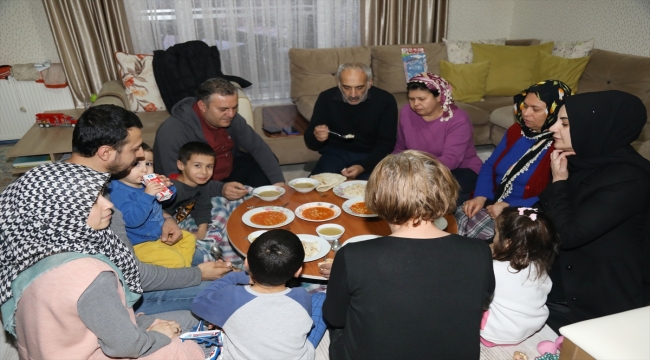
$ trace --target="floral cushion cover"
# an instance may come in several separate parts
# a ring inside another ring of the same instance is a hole
[[[572,59],[577,58],[581,58],[589,55],[589,54],[594,47],[595,39],[591,39],[586,41],[565,41],[543,40],[542,43],[545,43],[553,41],[554,43],[554,47],[551,55]]]
[[[448,61],[455,64],[469,64],[473,63],[473,51],[471,46],[471,42],[484,44],[505,45],[506,40],[505,38],[470,41],[454,41],[443,38],[444,43],[446,44],[447,48]]]
[[[129,54],[122,52],[116,52],[115,55],[118,67],[119,75],[124,87],[130,105],[130,110],[136,112],[147,112],[162,111],[166,110],[164,103],[155,80],[152,64],[153,60],[153,55],[141,54]]]

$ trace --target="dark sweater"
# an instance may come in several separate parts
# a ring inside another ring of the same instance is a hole
[[[206,224],[211,222],[211,199],[207,194],[203,194],[200,186],[193,187],[186,184],[177,179],[171,180],[177,190],[176,196],[172,199],[163,203],[162,206],[163,210],[174,217],[179,222],[183,221],[190,213],[195,221],[196,225]]]
[[[480,355],[479,340],[480,324],[483,311],[495,287],[495,283],[490,248],[484,241],[453,235],[435,239],[408,239],[388,236],[345,246],[337,253],[333,266],[326,299],[323,306],[323,315],[326,321],[335,328],[342,328],[343,334],[337,339],[333,339],[330,354],[330,359],[478,359]]]
[[[366,100],[356,105],[351,105],[343,101],[342,93],[337,86],[321,93],[317,99],[309,126],[305,132],[304,137],[306,145],[310,150],[319,150],[326,145],[337,147],[353,152],[368,153],[368,157],[360,164],[366,172],[371,172],[379,161],[392,152],[396,142],[397,126],[397,105],[394,96],[379,88],[371,87]],[[319,142],[314,135],[314,128],[319,125],[327,125],[329,129],[342,135],[349,134],[354,134],[356,138],[349,140],[342,139],[331,134],[325,142]]]

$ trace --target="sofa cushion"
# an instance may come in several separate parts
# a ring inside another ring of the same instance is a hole
[[[478,63],[468,64],[455,64],[441,59],[440,66],[441,76],[449,82],[452,88],[452,96],[455,101],[470,102],[481,101],[485,93],[486,80],[490,65],[487,61]]]
[[[471,45],[471,42],[484,44],[505,45],[507,40],[505,38],[485,40],[465,41],[458,41],[448,40],[443,37],[443,41],[447,47],[447,55],[449,62],[456,64],[471,64],[473,61],[473,53]]]
[[[589,60],[588,56],[580,58],[565,58],[548,54],[543,51],[539,51],[538,60],[535,71],[534,81],[538,82],[549,79],[559,80],[567,84],[575,94],[578,89],[578,82]]]
[[[305,95],[318,96],[321,92],[337,85],[336,74],[339,65],[348,62],[358,62],[371,66],[371,53],[369,47],[362,46],[354,47],[323,49],[303,49],[291,48],[288,53],[290,62],[291,86],[291,98],[295,101]],[[309,119],[312,114],[307,115],[301,112],[302,115]]]
[[[513,97],[485,97],[483,101],[475,102],[471,102],[470,104],[488,113],[490,113],[495,110],[502,107],[507,106],[515,104],[514,103]]]
[[[495,110],[490,114],[490,121],[491,123],[500,127],[504,129],[508,129],[509,127],[515,123],[514,104],[502,107]]]
[[[472,43],[472,47],[474,52],[474,62],[490,61],[490,68],[487,79],[486,90],[486,95],[491,96],[512,96],[533,84],[534,70],[537,62],[538,52],[543,51],[550,54],[554,43],[543,44],[534,46],[506,46]]]
[[[153,61],[153,55],[139,54],[134,55],[121,52],[115,52],[116,63],[117,63],[119,75],[124,86],[129,104],[129,110],[136,112],[143,112],[163,111],[166,109],[154,76],[152,63]]]
[[[309,121],[313,114],[313,110],[318,97],[318,95],[304,95],[299,98],[294,102],[297,107],[299,113]]]
[[[618,90],[630,93],[640,98],[646,107],[650,116],[650,57],[623,54],[599,49],[594,49],[591,53],[589,61],[578,84],[580,93],[609,90]]]
[[[439,75],[440,71],[439,65],[440,61],[447,58],[446,46],[442,43],[428,43],[426,44],[404,45],[393,45],[371,46],[372,62],[372,66],[374,81],[374,85],[393,94],[400,93],[405,91],[407,82],[402,59],[401,49],[405,47],[418,47],[423,48],[426,54],[426,59],[428,72]]]
[[[565,58],[579,58],[583,57],[588,56],[591,51],[594,47],[595,39],[591,39],[586,41],[554,41],[554,45],[552,55],[559,56]],[[551,42],[551,40],[546,40],[541,42],[543,43]]]

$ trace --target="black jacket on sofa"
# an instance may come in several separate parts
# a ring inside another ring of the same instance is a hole
[[[208,46],[204,41],[191,41],[177,44],[165,50],[154,50],[153,70],[156,81],[165,105],[169,112],[177,102],[187,97],[196,97],[196,88],[207,79],[218,77],[235,82],[243,88],[253,85],[249,81],[236,76],[224,75],[221,70],[221,64],[219,50],[214,46]]]

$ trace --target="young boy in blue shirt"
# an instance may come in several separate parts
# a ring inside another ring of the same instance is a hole
[[[324,293],[315,294],[314,300],[302,287],[287,288],[285,284],[288,280],[301,274],[305,253],[301,242],[296,235],[286,230],[271,230],[259,236],[250,246],[245,263],[249,275],[244,272],[233,272],[215,281],[194,299],[191,309],[194,314],[223,329],[223,349],[224,359],[248,358],[253,359],[314,359],[315,348],[325,332],[325,326],[319,326],[313,330],[312,305],[320,301],[321,307]],[[314,312],[320,314],[320,306]]]
[[[133,167],[116,180],[112,180],[108,189],[111,200],[123,215],[127,235],[134,248],[134,252],[140,261],[170,268],[179,268],[191,266],[196,244],[195,236],[183,230],[183,237],[174,243],[169,239],[161,239],[162,227],[164,221],[162,204],[156,199],[156,194],[162,190],[162,185],[152,181],[146,187],[142,183],[143,175],[153,174],[153,150],[143,142],[144,158],[139,160]],[[170,181],[163,176],[159,176],[171,191],[175,194],[176,190]]]

